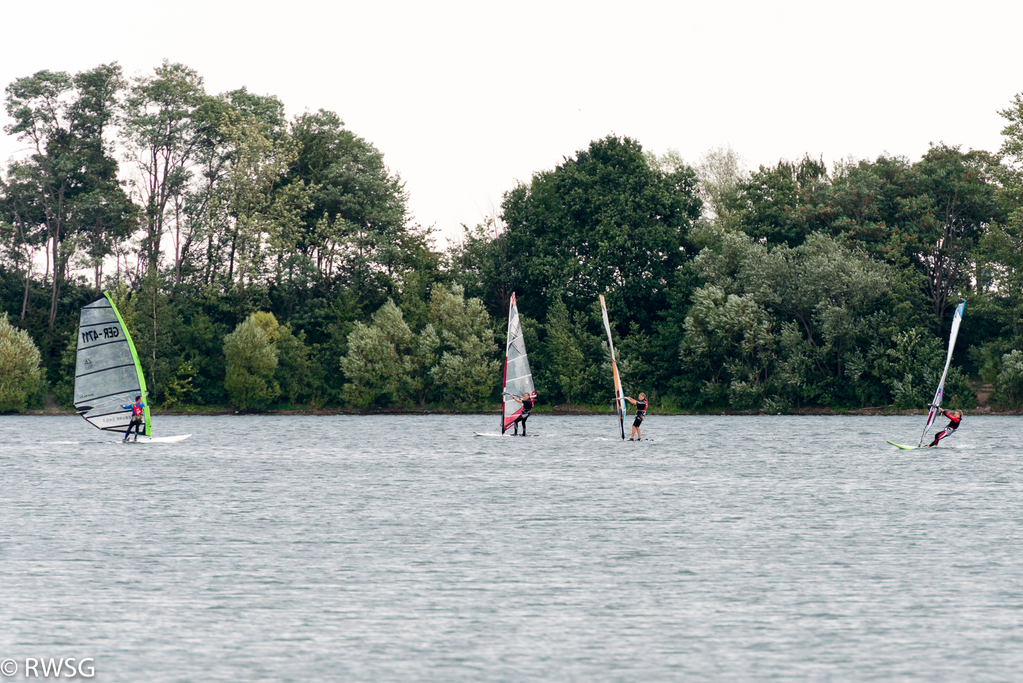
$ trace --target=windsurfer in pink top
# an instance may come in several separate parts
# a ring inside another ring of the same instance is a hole
[[[935,447],[941,439],[951,435],[960,425],[963,415],[962,411],[956,410],[950,413],[946,411],[942,411],[942,414],[951,420],[945,429],[935,435],[934,441],[927,447]]]
[[[534,406],[535,392],[531,394],[524,394],[520,397],[513,394],[508,395],[517,402],[522,404],[522,410],[513,423],[514,431],[513,435],[518,435],[518,426],[521,421],[522,427],[522,435],[527,437],[526,428],[526,421],[530,415],[531,411]]]

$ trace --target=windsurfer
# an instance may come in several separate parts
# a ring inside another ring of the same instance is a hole
[[[513,435],[518,435],[518,425],[521,421],[522,427],[522,435],[527,437],[526,426],[526,421],[530,415],[534,404],[534,395],[528,394],[524,394],[521,396],[516,396],[513,394],[508,394],[512,399],[522,405],[522,411],[516,418],[513,423],[514,431]]]
[[[645,413],[647,409],[648,405],[645,394],[641,392],[638,397],[638,400],[630,397],[623,397],[635,406],[637,409],[629,441],[638,441],[642,440],[640,426],[645,417]]]
[[[141,395],[136,395],[133,403],[121,405],[121,409],[132,409],[132,415],[127,429],[125,433],[123,441],[127,442],[133,426],[135,429],[135,436],[134,440],[137,441],[139,431],[145,423],[144,412],[145,404],[141,402]]]
[[[949,436],[956,431],[960,424],[964,414],[959,409],[951,412],[946,411],[942,411],[943,415],[951,420],[944,430],[936,434],[934,439],[928,447],[935,447],[940,440]]]

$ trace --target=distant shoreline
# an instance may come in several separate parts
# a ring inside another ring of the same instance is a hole
[[[237,411],[227,408],[213,408],[182,411],[156,409],[155,416],[221,416],[228,415],[261,416],[319,416],[342,415],[354,416],[395,415],[425,416],[434,415],[501,415],[500,409],[482,410],[422,409],[360,409],[338,408],[255,411]],[[806,407],[776,415],[823,416],[901,416],[924,415],[924,410],[896,410],[884,407],[871,407],[852,410],[839,410],[817,407]],[[660,411],[650,410],[648,416],[769,416],[772,414],[750,411]],[[546,410],[534,410],[533,417],[554,416],[610,415],[608,411],[572,406],[555,406]],[[4,414],[0,416],[73,416],[77,414],[72,410],[45,409]],[[987,415],[1012,416],[1023,415],[1021,410],[999,411],[985,405],[963,413],[969,416]]]

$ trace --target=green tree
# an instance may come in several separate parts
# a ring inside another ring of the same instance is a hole
[[[226,361],[223,349],[223,339],[232,327],[211,317],[217,314],[217,299],[207,297],[175,302],[180,322],[174,329],[174,346],[182,351],[176,360],[178,369],[184,364],[195,373],[190,375],[176,371],[174,380],[190,378],[189,386],[194,388],[197,403],[205,405],[223,404],[226,398],[223,382],[226,375]]]
[[[767,312],[750,293],[745,295],[727,294],[717,286],[709,285],[694,292],[694,303],[685,321],[685,335],[681,348],[683,369],[696,372],[707,378],[702,391],[708,404],[714,404],[726,398],[732,408],[740,410],[759,409],[764,398],[773,365],[777,340],[772,329],[773,321]]]
[[[54,395],[59,406],[66,407],[73,407],[74,397],[74,388],[77,360],[77,348],[78,332],[77,327],[67,335],[67,341],[61,351],[58,375],[59,379],[54,386]]]
[[[973,253],[983,232],[1003,215],[991,180],[994,163],[989,154],[975,151],[963,152],[956,146],[936,145],[914,165],[902,158],[881,156],[875,161],[844,165],[830,180],[821,174],[807,189],[796,192],[799,202],[766,198],[762,204],[767,215],[782,215],[775,222],[783,222],[790,235],[830,234],[900,268],[912,267],[919,276],[918,283],[929,302],[936,330],[940,328],[955,298],[969,289],[973,268]],[[758,237],[756,229],[747,231]]]
[[[894,286],[891,270],[862,252],[848,248],[833,238],[819,233],[812,234],[797,248],[780,245],[770,248],[740,233],[725,234],[716,249],[705,249],[696,260],[695,266],[702,275],[725,294],[747,297],[765,309],[777,322],[778,361],[774,376],[780,396],[794,403],[821,403],[832,405],[862,401],[864,397],[852,395],[855,387],[845,380],[853,370],[863,374],[866,361],[857,355],[861,348],[878,348],[884,345],[877,332],[890,326],[887,302]]]
[[[131,206],[117,179],[117,163],[109,154],[104,136],[116,113],[118,93],[122,87],[121,69],[115,63],[71,76],[65,72],[40,71],[32,76],[17,79],[6,87],[6,110],[13,122],[3,129],[31,147],[27,159],[13,162],[9,168],[10,183],[5,186],[8,210],[16,214],[15,223],[23,227],[22,240],[31,244],[32,225],[45,226],[45,237],[49,243],[48,266],[52,269],[49,326],[53,327],[57,317],[60,298],[74,256],[83,243],[87,245],[88,265],[96,269],[97,284],[100,277],[102,260],[112,249],[112,240],[127,235]]]
[[[363,408],[375,405],[410,405],[414,394],[423,382],[417,356],[416,337],[405,322],[400,309],[389,299],[373,316],[371,325],[356,323],[355,329],[348,335],[348,352],[340,359],[340,366],[346,380],[341,397],[350,405]],[[430,327],[427,336],[433,333]]]
[[[891,388],[893,406],[897,409],[917,409],[930,403],[940,376],[934,373],[933,368],[941,363],[943,355],[939,340],[920,328],[912,328],[895,334],[893,347],[886,351],[884,380]]]
[[[211,99],[206,95],[201,75],[186,66],[165,60],[151,75],[134,79],[130,86],[126,103],[124,130],[129,160],[133,162],[140,178],[135,187],[143,206],[146,236],[143,251],[149,270],[154,271],[159,266],[163,236],[170,223],[182,219],[185,194],[193,172],[192,166],[199,159],[202,146],[201,124],[204,120],[202,109]]]
[[[26,331],[18,329],[11,325],[6,312],[0,315],[0,413],[24,411],[29,402],[36,398],[42,385],[42,378],[40,368],[41,357],[38,349]]]
[[[726,213],[731,219],[730,223],[755,239],[771,244],[785,244],[793,248],[802,243],[809,232],[803,221],[797,220],[798,212],[812,190],[827,179],[827,169],[822,160],[815,160],[806,155],[800,162],[780,161],[773,167],[760,166],[758,170],[744,179],[737,179],[733,191],[722,194],[721,199]]]
[[[699,179],[699,191],[705,210],[706,218],[721,230],[733,229],[737,222],[734,215],[740,189],[749,179],[749,174],[745,168],[745,163],[741,156],[729,146],[721,146],[709,150],[702,155],[696,169]]]
[[[293,333],[290,325],[281,325],[276,345],[279,355],[279,362],[275,377],[280,389],[281,398],[293,405],[312,398],[315,390],[313,379],[318,373],[309,348],[305,343],[305,334],[301,332],[297,335]]]
[[[1016,94],[1011,105],[998,113],[1008,122],[1002,132],[1003,140],[999,152],[1002,158],[1002,164],[993,169],[1001,185],[1001,201],[1009,212],[1008,223],[1016,233],[1023,229],[1023,94]]]
[[[500,363],[494,357],[497,350],[490,317],[479,299],[465,300],[463,290],[456,284],[449,289],[440,284],[435,284],[431,292],[430,313],[439,341],[439,360],[430,370],[430,377],[438,385],[442,399],[455,405],[467,407],[481,406],[494,391]]]
[[[501,208],[507,229],[507,254],[516,292],[529,304],[528,315],[544,320],[555,296],[561,295],[569,312],[586,311],[599,294],[607,294],[611,317],[627,330],[633,321],[648,330],[666,306],[667,294],[675,272],[689,258],[686,235],[699,217],[701,208],[695,171],[685,166],[669,173],[651,165],[637,141],[611,136],[593,143],[555,169],[535,174],[529,184],[521,184],[506,194]]]
[[[588,376],[589,365],[580,344],[568,310],[563,301],[559,297],[548,309],[547,318],[544,328],[546,333],[542,354],[537,354],[548,362],[540,364],[543,369],[532,367],[534,379],[539,379],[538,375],[547,379],[545,400],[554,401],[560,399],[569,404],[579,404],[589,399],[592,392]]]
[[[303,233],[299,246],[326,277],[341,276],[344,282],[357,287],[368,287],[378,266],[392,273],[398,268],[400,257],[397,247],[407,231],[407,194],[400,176],[391,173],[385,165],[383,154],[367,141],[345,128],[342,120],[333,112],[321,110],[297,116],[291,125],[291,133],[301,149],[295,167],[289,177],[291,182],[301,181],[312,188],[310,203],[302,217]]]
[[[994,391],[991,398],[995,405],[1001,408],[1017,409],[1023,402],[1023,352],[1015,348],[1009,353],[1004,355],[1001,360],[1001,368],[997,376]]]
[[[161,407],[167,409],[184,407],[193,403],[197,394],[197,389],[192,385],[197,371],[189,362],[181,362],[167,383],[164,392],[165,399]]]
[[[1001,218],[1002,214],[988,170],[992,164],[989,155],[982,152],[961,152],[958,147],[939,145],[932,148],[916,166],[930,202],[920,222],[929,229],[930,243],[917,258],[926,276],[925,290],[932,304],[933,313],[938,320],[943,320],[957,293],[967,288],[972,271],[974,249],[989,224]]]
[[[263,407],[279,394],[279,387],[273,377],[278,364],[278,353],[275,343],[278,324],[272,313],[257,313],[250,316],[236,327],[234,331],[224,337],[224,353],[227,360],[225,386],[232,405],[241,410]]]
[[[456,283],[463,287],[466,296],[481,299],[490,313],[496,317],[507,312],[514,277],[508,255],[508,235],[497,219],[490,218],[470,228],[464,225],[460,240],[449,247],[447,254],[450,270]]]
[[[7,179],[0,178],[0,254],[0,261],[5,269],[21,272],[21,306],[20,317],[23,321],[28,313],[37,253],[41,249],[45,250],[48,237],[43,218],[37,212],[38,206],[35,200],[37,193],[31,178],[18,178],[19,172],[27,168],[13,164]]]
[[[227,113],[222,128],[230,151],[223,195],[232,226],[229,233],[228,279],[243,288],[249,283],[263,281],[267,275],[274,274],[280,277],[287,256],[295,250],[300,240],[301,216],[310,208],[309,189],[301,180],[277,189],[286,171],[298,159],[297,143],[286,132],[272,138],[270,129],[254,116],[244,118]]]

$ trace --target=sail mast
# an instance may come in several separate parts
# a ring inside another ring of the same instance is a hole
[[[612,337],[610,325],[605,302],[603,295],[599,295],[599,299],[602,313],[603,321],[608,338],[608,342],[611,355],[611,361],[615,394],[615,401],[620,423],[621,436],[623,440],[625,439],[624,422],[626,411],[625,401],[615,357]]]
[[[944,385],[952,356],[957,336],[963,317],[965,305],[965,300],[956,307],[952,324],[945,366],[935,394],[930,406],[927,421],[920,438],[919,446],[923,446],[928,431],[939,414],[943,396]]]

